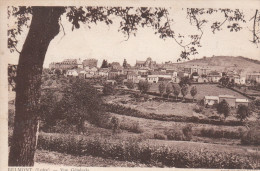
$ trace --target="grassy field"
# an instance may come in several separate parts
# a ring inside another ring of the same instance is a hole
[[[247,98],[242,95],[229,89],[225,88],[221,88],[217,86],[217,84],[195,84],[189,87],[196,86],[197,88],[197,92],[198,92],[195,98],[198,99],[202,99],[206,96],[210,96],[227,95],[232,95],[238,98]],[[154,92],[158,92],[159,94],[158,85],[160,84],[156,83],[158,84],[152,84],[150,88],[150,91]],[[189,94],[185,97],[189,98],[193,98],[192,97],[189,92]],[[179,96],[181,97],[181,93]],[[190,92],[190,87],[189,90]]]

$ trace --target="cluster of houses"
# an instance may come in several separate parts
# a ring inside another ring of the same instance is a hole
[[[144,61],[136,61],[136,63],[133,67],[128,64],[122,67],[118,62],[113,62],[106,68],[97,68],[97,59],[86,59],[82,61],[79,59],[67,59],[61,62],[51,63],[49,66],[50,69],[56,69],[65,70],[67,76],[80,77],[86,79],[96,77],[104,77],[109,80],[114,80],[119,77],[137,83],[141,80],[146,80],[151,83],[157,83],[161,81],[170,81],[174,83],[178,83],[182,77],[188,77],[192,78],[194,82],[205,83],[207,82],[218,83],[223,76],[222,72],[211,70],[211,68],[206,66],[192,65],[184,65],[179,63],[175,63],[167,62],[163,64],[158,64],[149,57]],[[230,71],[225,73],[225,77],[226,76],[236,84],[240,84],[241,85],[246,84],[247,80],[254,81],[260,84],[260,73],[254,73],[245,75],[241,75],[234,71]]]
[[[224,100],[228,103],[231,108],[238,108],[239,105],[243,105],[248,106],[249,101],[248,99],[238,98],[234,97],[236,96],[226,95],[221,95],[217,96],[205,96],[204,99],[204,105],[207,106],[212,106],[219,103]]]

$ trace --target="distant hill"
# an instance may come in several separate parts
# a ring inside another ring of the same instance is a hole
[[[196,59],[185,62],[182,64],[189,65],[198,65],[207,67],[211,69],[211,70],[222,71],[229,71],[233,70],[237,71],[241,73],[256,72],[260,72],[260,61],[251,59],[244,57],[240,56],[236,57],[228,56],[215,56],[211,57],[205,57],[200,59]]]

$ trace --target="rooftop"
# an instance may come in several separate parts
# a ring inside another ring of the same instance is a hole
[[[219,97],[217,96],[205,96],[205,99],[214,100],[219,100]]]

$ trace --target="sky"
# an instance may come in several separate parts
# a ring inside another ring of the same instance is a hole
[[[127,37],[122,32],[118,32],[119,24],[120,20],[116,16],[113,20],[113,25],[108,26],[103,23],[92,24],[90,30],[86,24],[81,24],[80,29],[74,29],[72,32],[72,25],[65,16],[62,16],[61,20],[65,33],[61,29],[57,36],[51,41],[45,58],[44,67],[48,67],[50,62],[59,62],[65,59],[72,58],[83,59],[94,58],[98,59],[98,66],[100,66],[103,60],[106,59],[110,62],[118,62],[122,64],[124,59],[133,66],[137,60],[144,60],[148,57],[150,57],[158,63],[169,61],[176,62],[180,55],[182,48],[175,43],[173,39],[160,39],[158,35],[154,34],[155,31],[150,28],[139,28],[136,36],[132,36],[126,41]],[[220,32],[213,34],[210,28],[210,24],[206,24],[203,28],[204,32],[201,42],[202,47],[198,49],[199,54],[189,58],[192,59],[201,58],[205,56],[209,57],[222,55],[227,56],[242,56],[260,60],[260,48],[250,42],[252,38],[252,34],[249,30],[252,26],[252,21],[246,24],[242,24],[243,28],[240,32],[230,32],[226,29],[226,25]],[[170,14],[169,17],[174,20],[171,26],[175,31],[176,33],[189,34],[198,33],[195,27],[190,25],[186,17],[186,11],[179,8],[175,8],[173,9],[169,9]],[[24,28],[24,31],[22,35],[18,37],[19,43],[17,47],[20,51],[21,49],[29,29]],[[19,53],[14,52],[9,54],[9,63],[17,64],[19,56]],[[207,19],[211,22],[218,20],[222,22],[223,18],[222,15],[217,15],[208,16]],[[249,21],[250,17],[254,14],[254,10],[245,10],[243,11],[246,15],[246,20]]]

